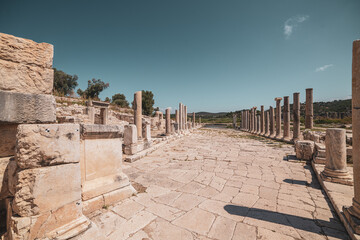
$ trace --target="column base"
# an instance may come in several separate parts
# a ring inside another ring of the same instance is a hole
[[[360,218],[357,217],[355,212],[354,211],[353,206],[349,207],[343,207],[343,212],[347,221],[348,221],[352,229],[356,234],[360,234]]]
[[[353,181],[352,179],[346,170],[332,170],[325,167],[324,171],[320,173],[321,178],[325,181],[337,183],[347,185],[353,186]]]
[[[321,164],[325,165],[326,163],[326,158],[319,157],[315,157],[313,160],[314,163],[317,164]]]

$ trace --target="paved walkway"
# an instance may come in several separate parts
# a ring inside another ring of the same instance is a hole
[[[133,163],[125,164],[125,171],[135,186],[141,193],[116,205],[98,212],[92,219],[107,238],[111,240],[128,239],[164,239],[168,240],[181,239],[271,239],[279,240],[286,239],[348,239],[345,230],[330,206],[309,165],[294,161],[287,161],[294,153],[292,146],[259,139],[247,134],[232,130],[201,129],[197,132],[169,144],[146,157]]]

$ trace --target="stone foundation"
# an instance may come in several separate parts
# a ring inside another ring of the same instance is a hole
[[[84,213],[87,214],[106,206],[131,196],[137,192],[135,190],[131,185],[127,176],[122,171],[122,146],[123,128],[116,125],[82,125],[81,130],[81,167],[82,197],[84,208]]]

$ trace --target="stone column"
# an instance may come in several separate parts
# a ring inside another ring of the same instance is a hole
[[[179,103],[179,107],[178,116],[179,117],[178,126],[179,131],[183,130],[182,129],[182,105],[183,104]]]
[[[279,98],[275,98],[276,104],[276,138],[281,138],[281,131],[282,133],[281,124],[281,102],[282,98],[278,97]]]
[[[254,121],[255,117],[255,110],[253,106],[252,111],[251,119],[252,123],[252,132],[256,131],[255,130],[255,119]]]
[[[295,142],[295,141],[299,140],[300,134],[300,104],[299,93],[294,93],[293,96],[293,140],[291,141]]]
[[[269,111],[266,111],[265,114],[265,130],[263,135],[266,136],[268,136],[269,132],[269,120],[270,122],[269,115]]]
[[[251,114],[250,110],[247,110],[247,130],[249,133],[250,129],[250,118],[251,120],[250,116],[250,112]]]
[[[260,123],[260,134],[263,135],[265,131],[265,118],[264,111],[264,107],[262,104],[261,108]]]
[[[134,94],[134,122],[137,128],[137,134],[138,138],[142,138],[142,91],[139,91]]]
[[[256,112],[256,107],[252,108],[254,109],[254,111],[253,115],[254,113],[253,118],[254,118],[253,122],[254,128],[253,133],[256,133],[257,131],[257,120],[256,122],[257,118],[256,116],[257,110]]]
[[[305,128],[308,129],[312,129],[313,127],[313,90],[312,88],[308,88],[307,90],[306,88],[306,106],[305,123]]]
[[[351,208],[344,208],[343,210],[354,231],[358,234],[360,234],[360,224],[359,226],[360,218],[360,40],[353,41],[352,75],[352,114],[353,150],[353,168],[354,190],[354,196]]]
[[[256,115],[257,125],[257,129],[256,134],[260,134],[261,132],[261,128],[260,130],[261,126],[261,120],[260,115]]]
[[[283,139],[289,141],[290,139],[290,111],[289,96],[284,96],[284,101],[283,118],[284,131],[283,134]]]
[[[252,125],[253,119],[253,109],[250,109],[249,112],[249,132],[252,132],[253,130],[253,123]]]
[[[188,120],[187,117],[188,119],[187,110],[187,106],[184,106],[184,125],[185,125],[184,129],[187,130],[188,128],[188,123],[187,125]]]
[[[179,114],[178,110],[175,110],[175,131],[178,132],[179,128]]]
[[[171,123],[170,112],[170,108],[168,108],[165,110],[166,118],[166,126],[165,124],[166,135],[170,135],[171,133]]]
[[[244,130],[247,130],[247,121],[248,123],[247,118],[247,110],[244,110]]]
[[[185,118],[184,115],[185,117],[185,113],[184,110],[185,112],[185,107],[182,103],[182,116],[181,114],[182,122],[182,130],[185,130]]]
[[[196,120],[195,116],[195,112],[193,112],[193,118],[192,127],[195,128],[195,125],[196,121],[194,120]]]
[[[274,109],[271,105],[270,107],[270,111],[269,109],[270,113],[270,133],[269,137],[273,138],[274,136],[275,138],[275,114]]]
[[[250,123],[251,125],[250,130],[251,134],[254,130],[254,108],[252,108],[250,114]]]
[[[326,162],[324,171],[321,173],[321,177],[326,181],[335,182],[350,185],[352,185],[351,177],[349,175],[347,169],[346,156],[347,158],[346,151],[346,130],[337,128],[326,129],[326,136],[325,140],[326,146]]]
[[[237,115],[235,114],[233,114],[233,128],[236,128],[237,119]]]

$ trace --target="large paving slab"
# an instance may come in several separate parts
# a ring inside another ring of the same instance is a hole
[[[310,165],[297,161],[288,161],[290,155],[295,155],[293,146],[251,136],[251,135],[230,129],[204,129],[196,130],[193,134],[168,144],[136,162],[125,164],[124,171],[138,190],[138,194],[113,206],[107,206],[92,217],[93,221],[108,239],[276,239],[350,239],[325,194],[322,190]]]

